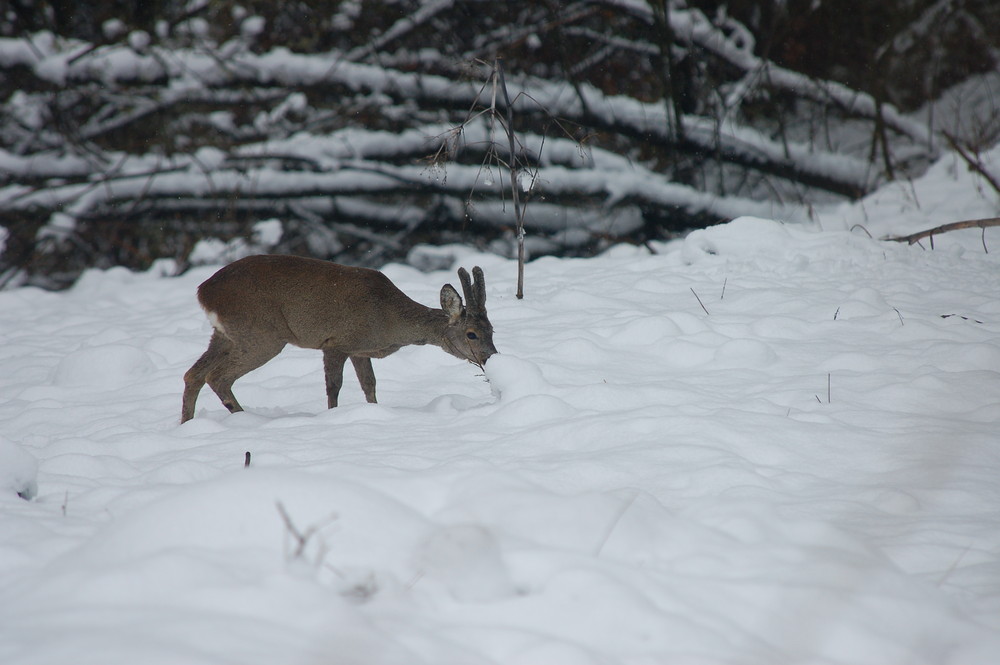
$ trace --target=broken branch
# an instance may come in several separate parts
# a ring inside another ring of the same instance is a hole
[[[896,236],[884,238],[887,240],[899,242],[906,242],[911,245],[926,237],[931,237],[932,244],[934,235],[951,231],[970,228],[979,228],[983,229],[995,226],[1000,226],[1000,217],[989,218],[976,220],[968,220],[950,223],[915,233],[903,236]]]

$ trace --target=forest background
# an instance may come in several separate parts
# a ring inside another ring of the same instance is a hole
[[[511,257],[521,235],[529,255],[588,256],[619,242],[646,243],[747,214],[807,223],[817,207],[859,199],[887,181],[915,178],[946,150],[956,151],[971,169],[982,168],[978,155],[1000,139],[1000,107],[992,98],[1000,55],[1000,5],[989,0],[868,0],[482,2],[477,0],[309,1],[157,0],[132,1],[0,0],[0,286],[67,287],[89,266],[144,269],[160,258],[172,258],[180,268],[258,251],[292,252],[370,266],[401,259],[426,269],[441,268],[428,246],[461,242]]]

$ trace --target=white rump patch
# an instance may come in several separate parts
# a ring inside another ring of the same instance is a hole
[[[205,312],[209,322],[212,327],[220,333],[228,336],[224,327],[220,320],[215,312],[206,309]]]

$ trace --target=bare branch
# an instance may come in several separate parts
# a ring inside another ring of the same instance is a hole
[[[912,234],[901,236],[886,237],[885,240],[900,242],[905,242],[911,245],[916,243],[923,238],[931,238],[932,247],[933,249],[933,236],[939,234],[962,229],[975,228],[985,229],[991,227],[1000,226],[1000,217],[982,219],[961,221],[946,224]]]
[[[969,168],[982,176],[999,195],[1000,193],[1000,183],[983,165],[979,159],[974,158],[967,148],[962,146],[954,135],[948,132],[943,133],[949,144],[959,155],[965,161]]]

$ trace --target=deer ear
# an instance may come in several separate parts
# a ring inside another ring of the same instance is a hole
[[[474,284],[474,288],[475,298],[479,309],[485,313],[485,304],[486,296],[485,279],[483,271],[480,267],[477,266],[473,268],[472,275],[475,281]]]
[[[449,317],[449,323],[454,324],[461,318],[463,311],[462,301],[457,291],[449,284],[445,284],[442,288],[440,294],[440,299],[442,308]]]

